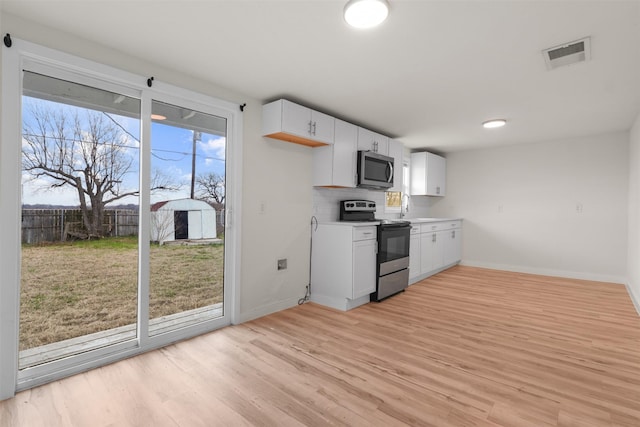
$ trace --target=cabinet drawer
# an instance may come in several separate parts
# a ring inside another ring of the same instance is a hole
[[[410,234],[412,235],[416,235],[421,233],[421,225],[419,224],[413,224],[411,227]]]
[[[452,220],[451,221],[433,222],[425,223],[421,224],[421,233],[433,232],[446,230],[457,229],[462,227],[462,220]]]
[[[458,229],[462,227],[462,221],[460,220],[452,220],[450,221],[442,222],[442,228],[439,229],[441,230],[445,230]]]
[[[425,223],[421,224],[421,233],[427,233],[432,232],[439,231],[444,229],[443,226],[444,223],[440,222],[428,222],[430,223]]]
[[[363,227],[354,227],[353,232],[353,241],[369,240],[373,239],[374,241],[377,237],[377,228],[374,226],[367,226]]]

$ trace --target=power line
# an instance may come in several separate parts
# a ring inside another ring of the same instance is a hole
[[[165,161],[181,161],[186,156],[191,156],[193,152],[189,152],[152,148],[150,153],[155,157]],[[105,146],[138,150],[141,148],[137,145],[123,144],[119,144],[107,142],[102,142],[101,144]],[[153,152],[160,152],[180,155],[184,157],[178,159],[168,159],[160,157]],[[225,158],[214,157],[196,153],[196,157],[206,160],[226,161]],[[60,141],[76,143],[84,143],[88,141],[69,138],[51,137],[54,139]],[[49,136],[40,134],[22,133],[23,137],[47,138]]]

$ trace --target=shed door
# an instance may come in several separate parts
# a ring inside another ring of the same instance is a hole
[[[188,239],[188,229],[189,231],[188,222],[188,211],[174,211],[175,236],[176,240],[184,239]]]

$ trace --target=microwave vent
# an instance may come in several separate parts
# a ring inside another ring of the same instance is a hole
[[[548,70],[551,70],[559,67],[566,66],[581,62],[587,61],[591,59],[590,37],[585,38],[547,49],[543,50],[546,65]]]

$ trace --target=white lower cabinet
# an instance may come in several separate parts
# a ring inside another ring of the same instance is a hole
[[[437,273],[456,264],[461,261],[462,247],[461,235],[462,231],[462,220],[436,221],[430,220],[422,223],[416,222],[412,224],[413,230],[420,230],[420,234],[412,234],[410,245],[410,273],[409,280],[411,284]]]
[[[420,241],[421,243],[421,273],[432,271],[442,267],[443,263],[443,242],[437,232],[429,232],[427,233],[422,233]]]
[[[455,228],[450,230],[439,232],[442,236],[443,243],[444,249],[443,253],[444,259],[443,264],[448,265],[461,261],[461,251],[462,247],[461,240],[461,228]]]
[[[412,279],[420,276],[421,272],[421,241],[420,226],[413,225],[411,230],[410,243],[410,251],[409,278],[409,282],[413,283]]]
[[[355,225],[339,223],[321,224],[313,231],[312,242],[311,281],[311,301],[320,304],[345,311],[369,302],[371,293],[376,290],[376,273],[377,231],[376,226],[366,225]]]

